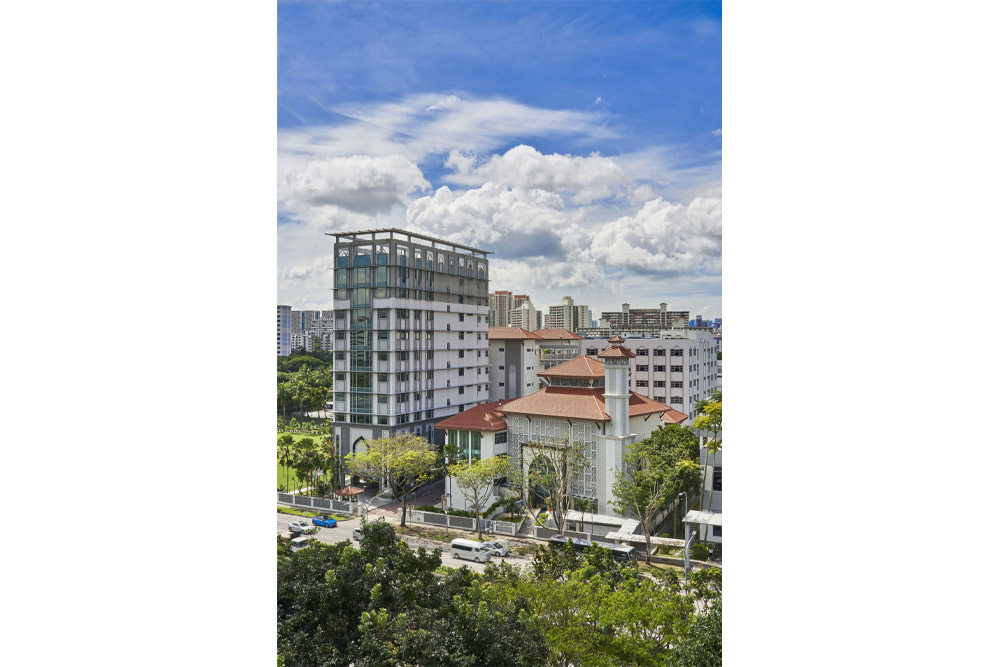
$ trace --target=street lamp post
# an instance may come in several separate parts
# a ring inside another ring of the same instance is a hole
[[[683,516],[685,516],[686,518],[687,510],[687,496],[686,492],[683,491],[678,494],[684,496],[684,512]]]

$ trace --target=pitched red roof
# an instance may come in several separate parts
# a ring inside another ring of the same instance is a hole
[[[506,402],[498,411],[504,414],[522,414],[597,421],[609,421],[610,417],[605,413],[604,394],[605,388],[546,387],[529,395]],[[666,405],[630,391],[628,407],[629,417],[651,414],[662,413],[669,419],[668,423],[678,423],[688,417]]]
[[[593,379],[603,378],[605,374],[604,363],[594,358],[587,356],[580,356],[537,373],[538,377],[550,378]]]
[[[489,327],[488,336],[488,340],[519,340],[536,338],[533,333],[518,327]]]
[[[527,339],[538,340],[571,340],[582,339],[582,337],[565,329],[540,329],[533,331],[529,331],[519,327],[489,327],[488,334],[488,339],[493,340],[523,340]]]
[[[496,401],[469,408],[462,412],[447,418],[435,424],[435,429],[471,430],[482,431],[498,431],[506,429],[506,422],[503,415],[495,411],[503,401]]]
[[[671,407],[671,408],[660,415],[660,420],[668,424],[681,423],[689,416]]]
[[[537,338],[545,340],[565,340],[563,339],[576,340],[584,338],[564,328],[553,328],[551,329],[538,329],[532,332],[535,336]]]
[[[610,345],[598,355],[598,358],[633,358],[637,355],[621,344],[625,341],[621,336],[617,335],[608,340]]]

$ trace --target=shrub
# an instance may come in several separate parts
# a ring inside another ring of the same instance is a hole
[[[519,499],[516,497],[500,498],[493,503],[490,507],[486,509],[483,516],[488,518],[498,507],[502,507],[505,514],[515,515],[519,517],[522,516],[523,509],[518,505]]]
[[[703,561],[707,559],[708,555],[708,546],[701,544],[693,544],[690,549],[690,557],[695,560]]]
[[[425,505],[411,508],[418,511],[431,512],[441,514],[445,514],[441,507],[434,505]],[[474,512],[467,510],[461,510],[453,509],[448,511],[448,514],[452,516],[458,516],[462,517],[475,518]]]

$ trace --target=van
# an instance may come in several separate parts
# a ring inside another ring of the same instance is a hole
[[[312,539],[304,536],[292,538],[290,548],[293,553],[307,547],[312,543]]]
[[[450,544],[450,552],[453,558],[472,560],[478,563],[491,560],[491,553],[484,547],[482,543],[464,539],[454,539]]]

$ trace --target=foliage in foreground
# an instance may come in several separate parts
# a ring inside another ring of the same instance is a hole
[[[348,542],[332,545],[319,544],[289,555],[279,542],[278,573],[278,653],[284,665],[353,665],[368,667],[379,665],[516,666],[522,665],[583,666],[625,665],[678,666],[721,664],[721,572],[714,567],[694,573],[685,592],[675,574],[659,582],[640,576],[635,565],[617,563],[606,550],[595,548],[582,555],[567,547],[540,549],[529,572],[521,573],[505,563],[488,565],[481,576],[464,567],[456,570],[441,568],[440,552],[412,551],[396,539],[392,526],[378,522],[365,525],[359,548]]]

